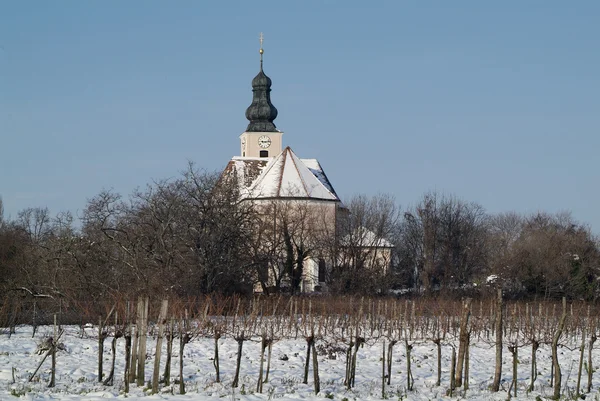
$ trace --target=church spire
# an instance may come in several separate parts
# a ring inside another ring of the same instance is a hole
[[[272,81],[263,71],[263,35],[261,32],[260,37],[260,70],[258,74],[252,81],[253,101],[246,111],[246,117],[250,122],[245,132],[277,132],[276,126],[273,122],[278,113],[274,105],[271,103],[270,96]]]

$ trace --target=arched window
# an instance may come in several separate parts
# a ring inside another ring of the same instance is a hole
[[[268,157],[268,151],[266,150],[261,150],[260,153],[260,157]]]

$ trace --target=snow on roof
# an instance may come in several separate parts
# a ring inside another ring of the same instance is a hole
[[[225,170],[224,174],[236,173],[242,196],[258,199],[263,198],[307,198],[338,201],[340,200],[326,176],[318,161],[314,159],[301,159],[287,146],[278,156],[271,158],[234,157],[229,163]]]
[[[277,198],[282,197],[309,198],[339,201],[337,195],[326,186],[288,146],[283,151],[268,164],[264,171],[258,178],[250,189],[250,195],[254,198]]]
[[[346,235],[341,241],[342,245],[347,246],[374,247],[372,248],[392,248],[395,246],[385,238],[380,237],[372,231],[364,227],[359,227],[350,234]]]

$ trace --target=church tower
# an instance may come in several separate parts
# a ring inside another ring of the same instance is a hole
[[[280,154],[282,150],[282,132],[278,130],[273,122],[277,116],[277,110],[271,102],[270,96],[272,81],[263,71],[263,36],[261,32],[260,37],[260,70],[256,77],[252,80],[253,101],[246,111],[246,117],[249,121],[246,131],[240,135],[241,157],[247,157],[271,158]]]

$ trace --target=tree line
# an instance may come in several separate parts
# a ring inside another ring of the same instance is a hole
[[[106,189],[90,198],[77,218],[67,211],[53,214],[45,207],[24,209],[13,218],[2,217],[0,201],[0,294],[17,294],[29,297],[91,302],[108,298],[131,298],[144,294],[181,298],[206,294],[249,294],[260,288],[264,293],[299,292],[307,258],[327,260],[327,266],[319,280],[327,283],[327,291],[336,294],[388,295],[390,291],[413,294],[475,294],[502,287],[506,297],[555,299],[562,298],[595,300],[600,292],[600,244],[588,226],[577,221],[567,212],[555,214],[540,212],[528,215],[513,212],[490,214],[479,204],[436,192],[425,193],[414,206],[401,208],[390,195],[354,196],[337,216],[335,226],[324,229],[315,223],[315,213],[309,213],[307,204],[263,204],[241,199],[237,183],[223,180],[219,174],[198,170],[191,164],[178,178],[153,182],[127,196]],[[376,256],[383,240],[390,244],[390,258],[383,261]]]

